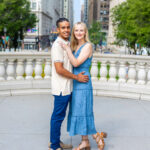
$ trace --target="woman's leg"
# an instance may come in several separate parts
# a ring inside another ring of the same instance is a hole
[[[88,135],[84,136],[82,136],[82,141],[84,141],[88,140]]]
[[[78,147],[73,150],[90,150],[90,145],[88,137],[88,135],[84,136],[82,136],[82,140]]]

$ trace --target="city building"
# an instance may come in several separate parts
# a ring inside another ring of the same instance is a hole
[[[102,28],[104,32],[108,33],[109,23],[109,14],[110,0],[100,0],[98,6],[99,8],[97,9],[99,10],[98,13],[99,11],[98,15],[99,13],[98,17],[102,25]]]
[[[84,22],[84,4],[82,4],[81,7],[81,21]]]
[[[109,20],[109,6],[110,0],[89,0],[88,7],[88,27],[90,27],[94,21],[99,21],[101,23],[102,31],[103,32],[104,32],[106,36],[106,40],[108,36]],[[107,46],[107,39],[106,41],[102,41],[101,39],[101,43],[103,46]]]
[[[45,47],[49,46],[50,42],[50,33],[56,31],[56,20],[63,15],[63,10],[62,5],[63,7],[62,1],[58,0],[52,1],[54,0],[30,0],[31,6],[31,11],[36,14],[38,21],[35,28],[29,29],[28,30],[23,41],[23,48],[28,50],[31,49],[33,50],[36,49],[40,50],[45,48]]]
[[[84,17],[83,22],[86,23],[87,27],[88,25],[88,4],[89,0],[84,0],[84,15],[83,19]]]
[[[98,10],[99,6],[98,8],[98,0],[89,0],[88,7],[88,11],[89,9],[88,14],[88,22],[89,28],[93,22],[99,20],[98,17],[98,12],[99,14]]]
[[[106,33],[106,34],[108,33],[109,21],[109,6],[110,0],[89,0],[89,4],[88,6],[89,10],[88,21],[89,27],[93,22],[94,21],[100,21],[102,26],[102,31]]]
[[[70,19],[69,20],[72,28],[73,24],[73,0],[64,0],[63,3],[63,17],[68,18],[66,19]]]
[[[123,47],[117,46],[113,44],[115,41],[114,31],[114,27],[112,23],[111,16],[110,18],[109,23],[109,28],[107,42],[109,48],[113,50],[120,51],[120,50],[125,51],[126,47],[125,46]],[[111,9],[125,1],[127,0],[110,0],[110,12],[111,12]],[[111,13],[110,13],[110,17],[111,15]]]
[[[64,8],[63,15],[65,18],[69,18],[69,0],[64,0]]]

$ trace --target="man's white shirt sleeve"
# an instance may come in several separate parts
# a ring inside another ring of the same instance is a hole
[[[60,43],[56,43],[53,48],[52,55],[52,61],[55,62],[64,62],[64,51],[59,44]]]

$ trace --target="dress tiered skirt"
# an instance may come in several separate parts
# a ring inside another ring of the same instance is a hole
[[[96,132],[94,121],[93,108],[93,90],[91,89],[74,89],[72,95],[72,100],[69,107],[68,121],[67,126],[67,131],[68,131],[70,136],[79,135],[86,135],[95,134]]]

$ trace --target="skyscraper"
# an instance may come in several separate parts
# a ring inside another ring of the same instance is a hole
[[[98,1],[100,0],[89,0],[88,7],[88,25],[90,26],[93,22],[98,20]]]
[[[84,22],[84,4],[82,4],[81,9],[81,21]]]
[[[109,20],[109,6],[110,0],[89,0],[89,6],[88,6],[89,8],[88,19],[89,17],[88,21],[89,25],[91,25],[93,21],[100,21],[101,23],[103,32],[107,32],[106,33],[108,32]]]
[[[24,49],[42,49],[48,46],[49,44],[49,38],[50,32],[56,30],[56,20],[60,17],[61,17],[63,13],[62,12],[62,2],[59,0],[29,0],[31,5],[31,9],[32,13],[35,13],[37,17],[38,21],[36,25],[37,26],[31,29],[28,29],[28,30],[23,41],[24,45]]]
[[[63,17],[68,18],[70,22],[72,28],[73,24],[73,0],[63,0]]]
[[[84,20],[83,18],[84,24],[85,22],[88,27],[88,1],[90,0],[84,0]]]
[[[111,0],[101,0],[100,2],[99,0],[98,8],[99,12],[98,10],[99,14],[98,12],[98,17],[102,25],[102,30],[107,33],[108,33],[109,21],[109,9],[110,3],[109,5],[110,1]]]

